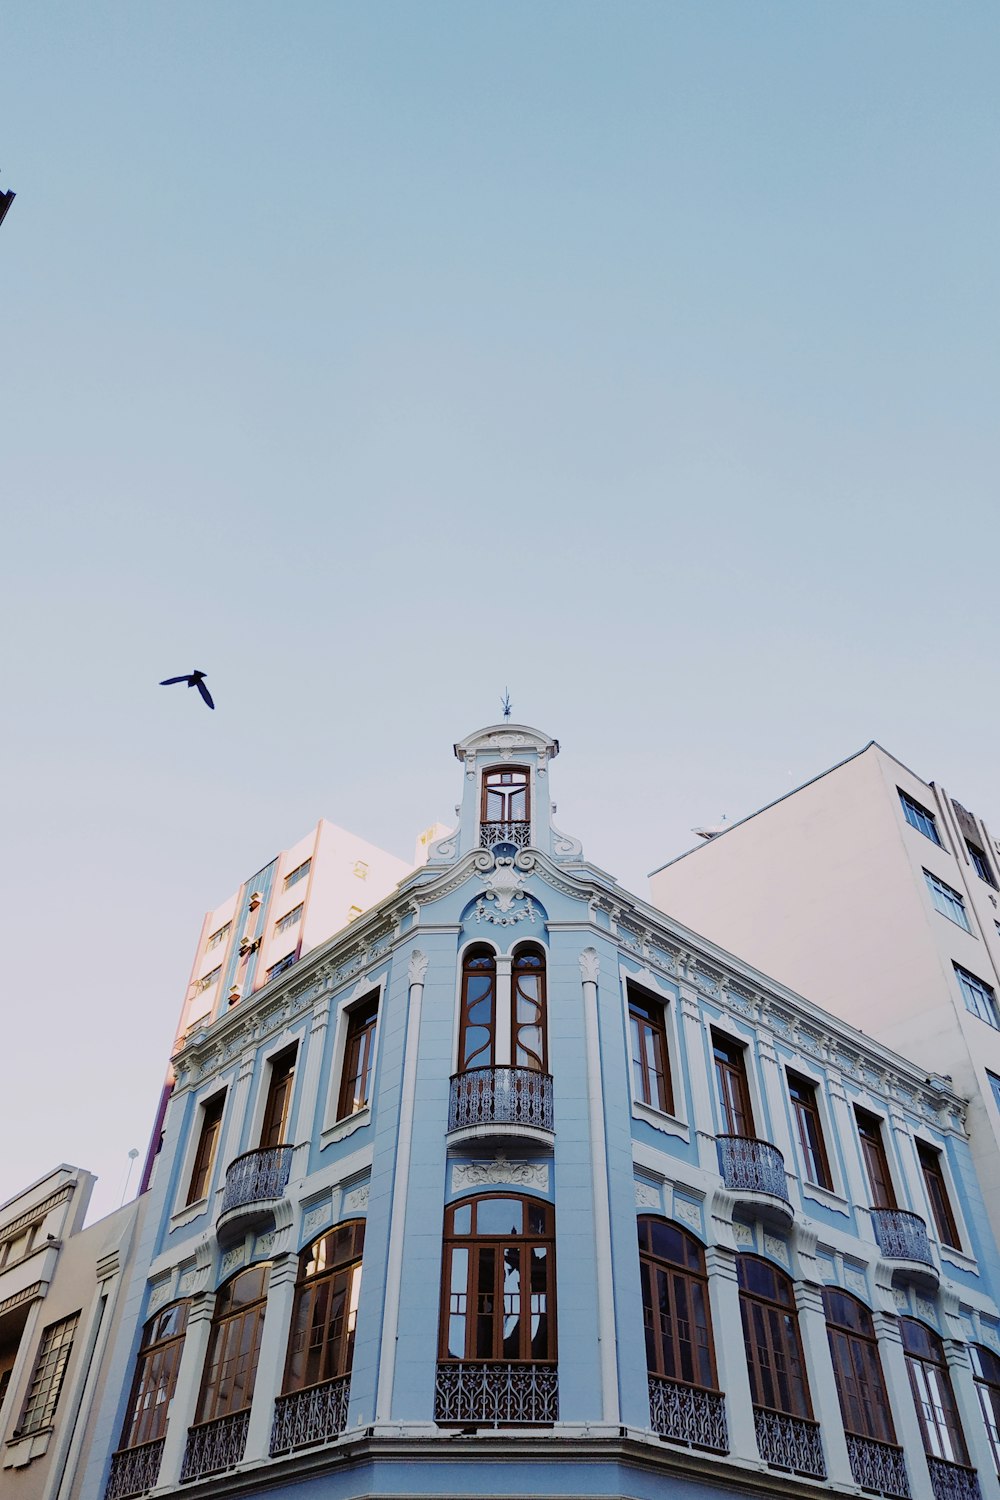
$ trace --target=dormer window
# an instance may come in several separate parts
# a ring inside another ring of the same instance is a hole
[[[523,767],[503,767],[486,770],[482,777],[481,847],[491,847],[500,841],[526,848],[530,841],[530,816],[529,771]]]

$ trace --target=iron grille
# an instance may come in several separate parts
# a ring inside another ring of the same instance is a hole
[[[120,1500],[145,1493],[157,1484],[164,1443],[164,1439],[160,1438],[132,1448],[120,1450],[113,1454],[110,1473],[105,1493],[105,1500]]]
[[[491,848],[498,843],[509,843],[521,848],[528,848],[530,841],[530,821],[483,821],[480,826],[480,847]]]
[[[723,1134],[717,1138],[720,1171],[726,1187],[740,1191],[763,1192],[788,1202],[788,1194],[783,1155],[772,1143],[755,1139]]]
[[[909,1500],[910,1488],[902,1448],[849,1432],[845,1434],[852,1474],[856,1483],[862,1488],[875,1491],[894,1500]]]
[[[191,1480],[232,1467],[243,1459],[250,1415],[248,1407],[240,1411],[190,1428],[180,1474],[181,1481]]]
[[[288,1180],[293,1150],[290,1144],[248,1152],[235,1159],[227,1169],[224,1193],[220,1215],[234,1208],[281,1197]]]
[[[651,1424],[655,1433],[669,1440],[724,1453],[730,1451],[725,1410],[725,1399],[722,1393],[682,1384],[656,1376],[649,1375],[649,1393]]]
[[[270,1446],[272,1456],[306,1446],[327,1441],[341,1433],[346,1428],[350,1389],[350,1375],[342,1377],[281,1396],[276,1399]]]
[[[755,1429],[758,1447],[762,1459],[772,1466],[805,1475],[824,1478],[827,1471],[817,1422],[754,1406]]]
[[[931,1481],[931,1486],[935,1500],[981,1500],[981,1492],[976,1469],[928,1455],[927,1460]]]
[[[453,1076],[451,1080],[448,1129],[452,1131],[468,1126],[503,1123],[535,1127],[553,1131],[552,1079],[550,1075],[530,1069],[504,1066],[476,1068]]]
[[[558,1370],[554,1364],[462,1363],[438,1363],[435,1393],[435,1421],[489,1426],[552,1423],[558,1420]]]
[[[922,1263],[930,1266],[934,1264],[925,1223],[919,1215],[900,1209],[870,1208],[876,1240],[884,1256],[891,1259],[902,1259]]]

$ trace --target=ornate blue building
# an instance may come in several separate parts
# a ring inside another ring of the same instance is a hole
[[[173,1061],[176,1077],[131,1286],[129,1324],[106,1362],[103,1407],[74,1494],[117,1500],[140,1494],[315,1496],[662,1496],[871,1494],[941,1500],[1000,1495],[998,1259],[968,1155],[962,1103],[948,1087],[628,894],[552,824],[548,774],[559,743],[526,725],[498,724],[456,745],[464,780],[459,825],[387,899],[243,1003],[198,1026]]]

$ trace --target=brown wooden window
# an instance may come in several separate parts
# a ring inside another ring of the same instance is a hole
[[[712,1032],[714,1061],[724,1128],[722,1133],[752,1139],[755,1133],[747,1078],[744,1048],[718,1033]]]
[[[251,1404],[262,1336],[269,1271],[269,1264],[255,1265],[239,1274],[218,1291],[203,1379],[196,1414],[196,1425],[248,1408]]]
[[[736,1257],[744,1338],[753,1403],[761,1408],[811,1420],[812,1411],[791,1279],[769,1262],[753,1255],[741,1254]]]
[[[188,1313],[189,1301],[178,1301],[154,1315],[145,1325],[120,1445],[121,1449],[128,1449],[164,1437],[169,1405],[175,1391],[178,1368],[183,1347]]]
[[[38,1431],[50,1425],[54,1416],[72,1349],[80,1313],[75,1314],[47,1327],[43,1333],[21,1420],[15,1435],[20,1436]]]
[[[633,1088],[636,1099],[662,1112],[673,1114],[674,1107],[665,1022],[665,1008],[662,1002],[630,983],[626,986],[628,992]]]
[[[482,821],[486,823],[525,823],[530,821],[529,794],[529,771],[522,767],[503,767],[484,771],[482,782]]]
[[[208,1193],[220,1135],[225,1099],[223,1092],[206,1101],[201,1107],[201,1126],[186,1203],[190,1205],[203,1199]]]
[[[285,1142],[293,1088],[297,1046],[292,1046],[274,1057],[270,1064],[268,1088],[260,1140],[260,1148],[272,1148]]]
[[[861,1145],[872,1196],[871,1207],[893,1209],[898,1207],[886,1155],[880,1119],[856,1108],[855,1113]]]
[[[365,1224],[359,1219],[336,1226],[302,1253],[291,1323],[283,1390],[287,1393],[342,1377],[351,1372],[361,1279]]]
[[[554,1238],[554,1212],[550,1205],[528,1196],[491,1194],[461,1201],[446,1209],[439,1358],[446,1361],[554,1362],[556,1358]]]
[[[990,1444],[995,1467],[1000,1475],[1000,1358],[995,1352],[984,1346],[971,1344],[969,1350],[980,1407]]]
[[[967,1466],[969,1460],[941,1341],[930,1328],[914,1319],[903,1317],[899,1323],[911,1387],[927,1455]]]
[[[474,947],[466,951],[463,964],[462,1004],[458,1066],[460,1072],[479,1067],[492,1067],[495,1061],[496,1011],[496,962],[493,950],[485,947]]]
[[[718,1389],[704,1252],[697,1240],[677,1225],[656,1217],[642,1216],[638,1219],[640,1270],[648,1372],[666,1379],[711,1390]]]
[[[831,1191],[833,1184],[826,1151],[821,1119],[818,1107],[816,1085],[809,1080],[790,1072],[786,1075],[800,1149],[805,1170],[806,1180]]]
[[[370,1098],[378,1016],[379,996],[375,994],[350,1011],[348,1017],[343,1069],[338,1103],[337,1120],[343,1119],[367,1106]]]
[[[541,948],[533,944],[519,947],[514,956],[512,966],[512,1012],[511,1025],[512,1053],[512,1066],[547,1072],[547,1038],[545,958]]]
[[[942,1244],[959,1249],[961,1244],[944,1177],[939,1151],[918,1139],[917,1151],[937,1237]]]
[[[895,1444],[896,1439],[872,1316],[868,1308],[857,1299],[835,1288],[825,1287],[823,1293],[828,1337],[845,1431],[888,1444]]]

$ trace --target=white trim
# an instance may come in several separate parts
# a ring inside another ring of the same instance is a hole
[[[686,1142],[690,1140],[690,1131],[688,1125],[681,1120],[633,1098],[632,1103],[632,1114],[634,1118],[643,1120],[652,1127],[666,1134],[680,1139]]]
[[[230,1094],[234,1081],[232,1077],[225,1083],[217,1076],[205,1084],[195,1096],[193,1122],[187,1133],[187,1142],[174,1196],[174,1206],[170,1216],[168,1232],[184,1226],[204,1214],[211,1202],[222,1162],[225,1130],[231,1102]],[[225,1096],[212,1166],[205,1196],[190,1205],[186,1202],[201,1134],[205,1106],[221,1094]]]
[[[620,1419],[615,1314],[615,1298],[611,1248],[611,1223],[598,1013],[598,980],[587,976],[591,966],[597,973],[597,955],[591,947],[579,955],[583,1001],[595,1237],[597,1313],[603,1418],[605,1422],[617,1423]]]
[[[920,1128],[912,1130],[912,1137],[923,1197],[928,1211],[926,1217],[927,1230],[941,1254],[950,1256],[955,1266],[978,1273],[978,1264],[971,1251],[972,1239],[962,1210],[961,1201],[945,1150],[942,1145],[925,1135]],[[950,1246],[944,1243],[938,1235],[921,1162],[917,1148],[920,1143],[935,1152],[944,1180],[949,1204],[962,1244],[958,1246]]]
[[[275,1057],[281,1053],[295,1048],[292,1089],[287,1118],[287,1144],[293,1144],[298,1122],[296,1116],[301,1096],[308,1025],[312,1015],[306,1014],[298,1031],[283,1032],[257,1054],[255,1069],[257,1074],[256,1093],[253,1108],[250,1114],[251,1126],[245,1151],[251,1151],[259,1148],[271,1078],[271,1070]]]
[[[712,1032],[717,1031],[744,1050],[744,1071],[753,1115],[754,1139],[767,1140],[766,1136],[758,1133],[764,1130],[766,1110],[758,1076],[759,1054],[756,1044],[758,1039],[756,1029],[752,1028],[749,1036],[742,1033],[726,1013],[714,1019],[703,1006],[702,1021],[705,1034],[716,1137],[725,1134],[722,1103],[719,1094],[715,1065]]]
[[[477,935],[460,944],[457,957],[456,974],[456,994],[453,1009],[453,1034],[451,1055],[452,1059],[451,1070],[452,1074],[459,1072],[459,1051],[461,1035],[462,1000],[464,974],[464,960],[466,952],[473,947],[482,947],[492,950],[495,962],[500,956],[498,945],[488,939]],[[495,982],[494,1005],[495,1010],[497,1005],[496,983]],[[494,1016],[494,1037],[496,1041],[496,1020]]]
[[[794,1063],[779,1055],[779,1065],[783,1072],[785,1085],[785,1105],[790,1128],[789,1134],[802,1194],[809,1193],[817,1202],[844,1212],[848,1212],[847,1199],[842,1196],[844,1185],[839,1161],[835,1162],[829,1144],[837,1139],[826,1095],[827,1081],[826,1075],[817,1071],[815,1064],[798,1053]],[[795,1110],[788,1085],[789,1068],[814,1086],[814,1100],[820,1119],[824,1151],[833,1186],[828,1189],[810,1179],[806,1174],[806,1166],[795,1122]]]
[[[685,1095],[685,1079],[678,1024],[679,994],[677,988],[662,980],[644,966],[634,971],[619,957],[619,983],[623,1020],[623,1037],[631,1112],[634,1118],[643,1119],[656,1128],[689,1141],[689,1103]],[[628,990],[629,983],[647,992],[662,1005],[664,1030],[667,1046],[667,1060],[674,1106],[673,1115],[635,1098],[631,1046],[631,1027]]]
[[[334,1038],[328,1075],[329,1084],[320,1133],[322,1147],[349,1134],[370,1120],[383,1020],[383,1008],[386,977],[384,973],[375,981],[363,978],[337,1001],[334,1023]],[[371,1062],[370,1085],[371,1090],[367,1105],[338,1121],[336,1114],[341,1084],[350,1014],[373,995],[377,995],[377,1015]]]
[[[321,1150],[332,1144],[349,1136],[359,1129],[369,1124],[371,1120],[371,1109],[370,1104],[336,1122],[332,1126],[323,1128],[320,1136]]]

